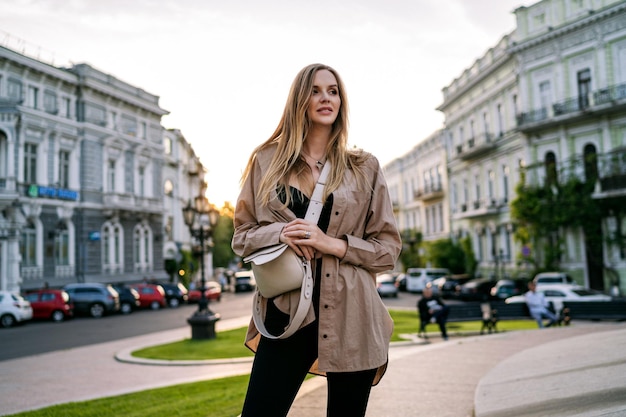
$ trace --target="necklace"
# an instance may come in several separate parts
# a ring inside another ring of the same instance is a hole
[[[307,157],[314,161],[317,168],[321,170],[321,169],[324,165],[326,158],[324,157],[318,160],[314,158],[307,153],[303,150],[301,152]]]

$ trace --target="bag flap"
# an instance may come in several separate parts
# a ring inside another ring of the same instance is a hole
[[[275,245],[261,249],[246,257],[242,260],[247,263],[251,262],[257,265],[263,264],[275,259],[283,253],[288,247],[288,245],[284,243],[280,243],[282,244]]]

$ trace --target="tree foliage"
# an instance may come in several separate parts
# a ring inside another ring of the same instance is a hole
[[[598,222],[601,217],[601,209],[598,201],[592,198],[593,188],[593,182],[584,182],[577,178],[571,178],[560,184],[551,183],[541,186],[530,186],[523,183],[519,183],[516,190],[517,197],[511,204],[511,215],[517,225],[515,237],[518,241],[529,248],[540,249],[543,255],[541,261],[536,258],[537,249],[532,251],[535,257],[527,260],[540,269],[558,269],[563,253],[565,238],[565,231],[580,228],[584,233],[587,244],[602,244],[601,235],[598,231]]]

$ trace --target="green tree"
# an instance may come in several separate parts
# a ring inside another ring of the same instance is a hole
[[[428,258],[432,265],[449,269],[452,274],[460,274],[466,272],[466,255],[463,249],[460,245],[456,244],[450,239],[442,239],[430,243],[428,250]]]
[[[420,253],[420,249],[422,249],[422,234],[414,229],[407,229],[401,232],[403,244],[400,256],[400,260],[405,269],[412,267],[424,267],[424,261]]]
[[[220,211],[220,217],[213,233],[213,263],[215,267],[227,267],[235,259],[235,255],[231,248],[231,244],[234,232],[233,218],[234,216],[234,209],[230,204],[226,202]]]

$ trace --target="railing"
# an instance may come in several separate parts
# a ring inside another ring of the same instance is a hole
[[[626,99],[626,83],[624,83],[595,91],[593,94],[594,99],[594,103],[597,105],[605,104],[614,101]]]
[[[548,117],[547,108],[540,108],[542,109],[533,110],[519,114],[517,117],[517,122],[518,126],[531,123],[534,123],[546,120]]]
[[[567,99],[553,104],[553,110],[555,116],[581,111],[586,109],[590,107],[589,97],[586,95],[576,97]]]

